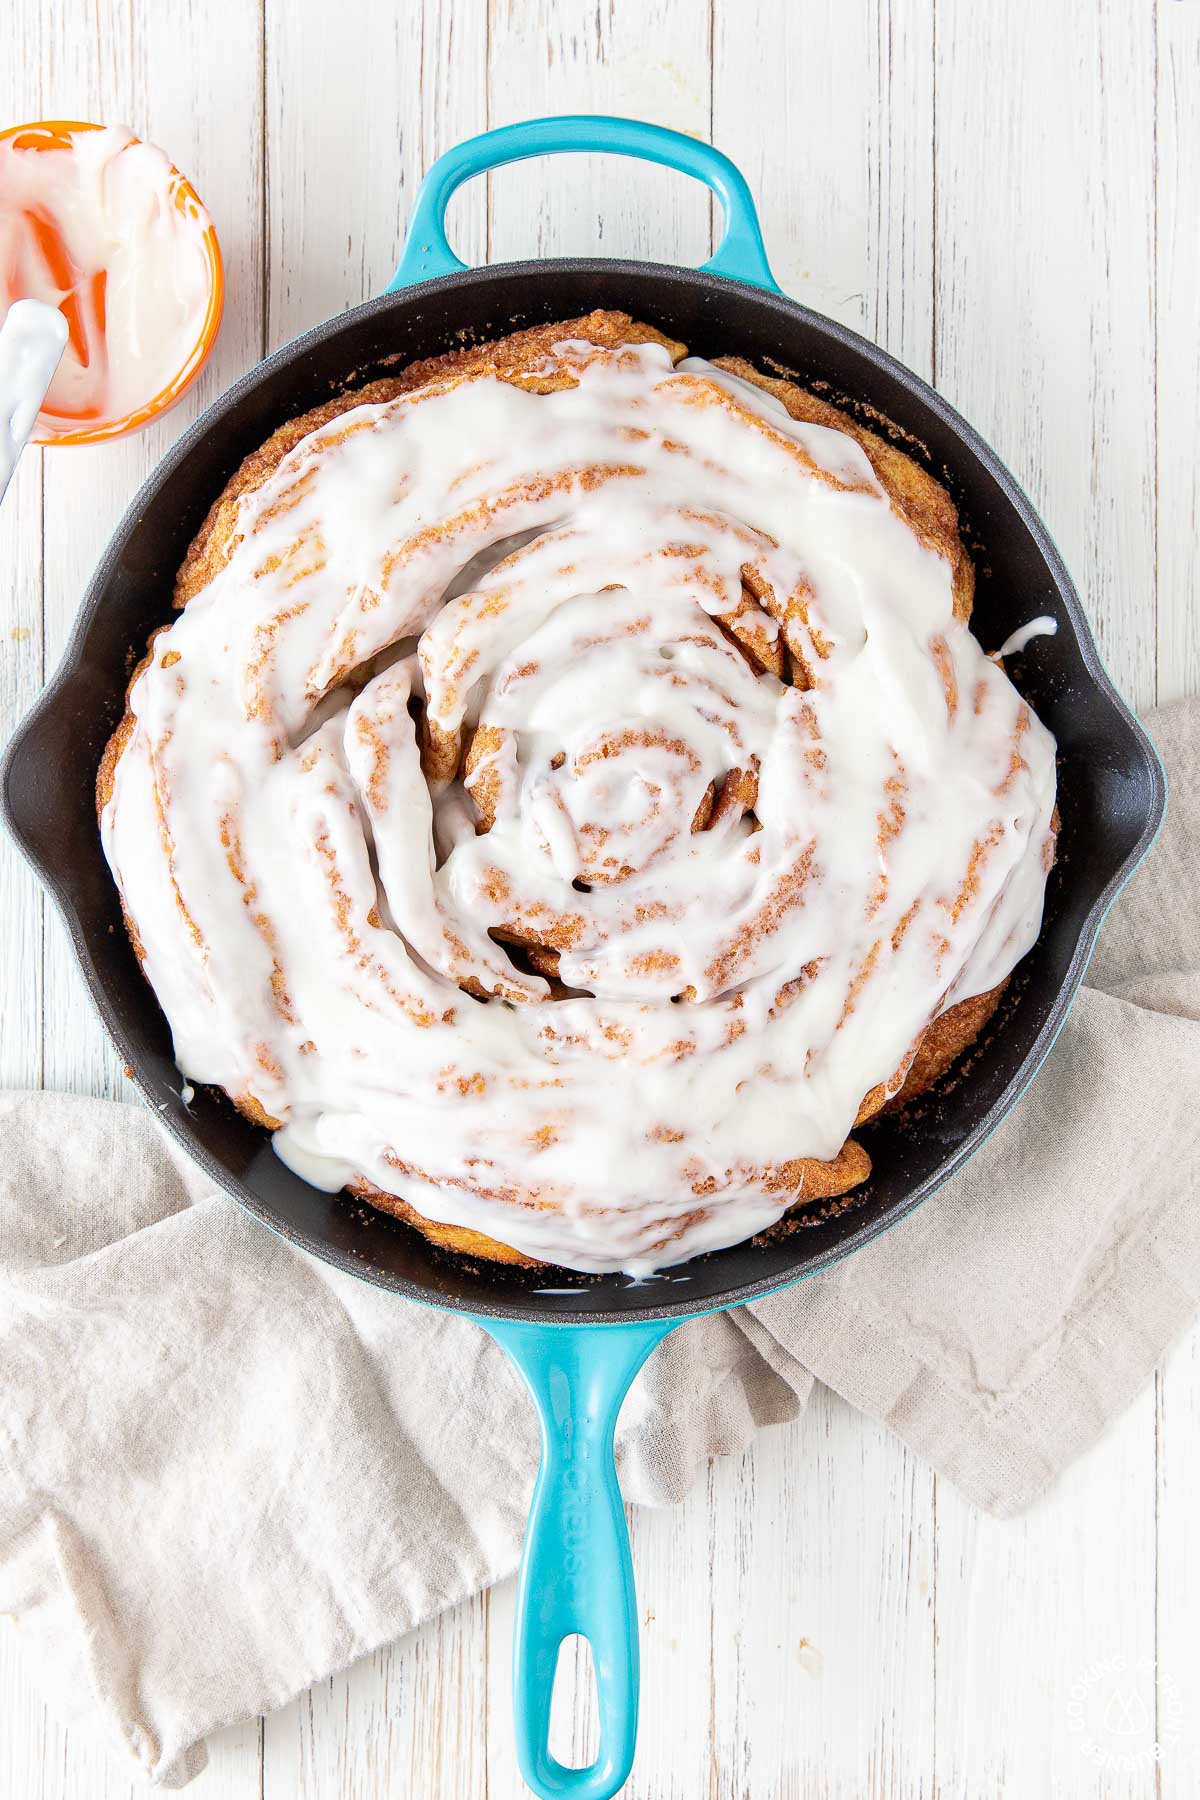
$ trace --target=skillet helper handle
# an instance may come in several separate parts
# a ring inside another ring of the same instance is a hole
[[[520,1371],[540,1419],[542,1454],[527,1527],[516,1604],[513,1667],[514,1719],[518,1759],[524,1780],[540,1800],[609,1800],[625,1783],[633,1762],[637,1728],[639,1677],[638,1618],[627,1524],[613,1460],[613,1435],[619,1408],[639,1368],[675,1322],[660,1320],[603,1326],[554,1325],[478,1318]],[[575,1633],[589,1640],[595,1674],[600,1728],[599,1756],[587,1769],[561,1764],[549,1749],[551,1704],[560,1645]]]
[[[725,231],[717,250],[701,270],[780,293],[767,260],[754,201],[745,178],[733,162],[721,152],[696,138],[647,122],[602,115],[579,115],[534,119],[495,129],[458,144],[432,164],[418,190],[398,268],[385,291],[391,292],[437,277],[461,272],[467,267],[452,251],[445,232],[445,214],[453,193],[467,180],[501,166],[540,155],[570,152],[609,152],[662,164],[703,181],[719,199],[724,211]]]

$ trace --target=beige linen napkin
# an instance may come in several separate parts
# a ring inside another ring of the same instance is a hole
[[[265,1711],[515,1567],[536,1454],[536,1429],[516,1376],[478,1327],[383,1294],[292,1249],[207,1186],[142,1109],[46,1094],[0,1095],[0,1611],[12,1615],[52,1701],[103,1730],[149,1778],[179,1786],[203,1766],[203,1736],[229,1722]],[[1158,847],[1110,916],[1088,982],[1053,1053],[1022,1104],[964,1171],[907,1222],[832,1272],[738,1314],[697,1319],[670,1336],[651,1361],[622,1415],[621,1474],[630,1499],[659,1503],[680,1497],[708,1457],[741,1449],[759,1426],[796,1417],[816,1377],[888,1425],[980,1505],[1004,1515],[1028,1505],[1129,1400],[1200,1301],[1200,701],[1151,717],[1172,783],[1172,810]]]

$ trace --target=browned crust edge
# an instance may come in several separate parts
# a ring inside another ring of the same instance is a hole
[[[904,451],[860,424],[854,417],[788,379],[764,375],[741,357],[717,357],[714,366],[727,370],[778,398],[793,419],[837,430],[853,438],[865,452],[894,509],[924,545],[942,555],[951,566],[955,616],[965,623],[971,616],[974,588],[974,568],[960,534],[957,509],[945,486]]]

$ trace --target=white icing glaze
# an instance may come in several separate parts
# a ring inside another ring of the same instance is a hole
[[[13,303],[0,326],[0,499],[4,495],[19,457],[33,429],[43,399],[63,352],[67,337],[67,324],[58,310],[38,300],[28,299]]]
[[[199,354],[212,285],[212,268],[202,240],[212,223],[160,149],[140,141],[125,127],[74,130],[66,143],[43,127],[0,140],[0,298],[35,297],[61,309],[71,324],[71,338],[42,408],[38,434],[49,439],[121,421],[145,406],[191,369]]]
[[[1038,616],[1017,629],[1007,638],[997,654],[1001,657],[1016,655],[1023,651],[1032,640],[1040,636],[1051,636],[1057,634],[1057,620],[1050,616]]]
[[[231,557],[156,643],[129,696],[134,723],[103,818],[103,840],[187,1077],[251,1096],[283,1124],[275,1148],[305,1179],[336,1189],[355,1171],[437,1220],[473,1227],[540,1259],[580,1269],[648,1271],[752,1236],[799,1197],[767,1183],[792,1158],[836,1156],[869,1089],[894,1079],[932,1016],[1004,978],[1039,932],[1055,792],[1054,742],[952,610],[951,569],[896,515],[858,445],[845,434],[792,421],[773,398],[696,360],[675,370],[656,344],[607,353],[578,342],[554,347],[578,385],[538,395],[485,375],[352,410],[300,442],[261,489],[240,498]],[[758,621],[764,641],[782,632],[817,677],[809,692],[753,670],[713,620],[741,603],[743,568],[775,597]],[[469,784],[495,820],[482,836],[462,781],[426,782],[408,701],[418,693],[441,729],[487,727]],[[488,930],[517,920],[562,947],[561,977],[581,994],[551,1002],[541,976],[518,970]],[[756,822],[736,807],[704,831],[689,828],[711,779],[758,762]],[[463,977],[510,998],[475,999],[456,984]]]

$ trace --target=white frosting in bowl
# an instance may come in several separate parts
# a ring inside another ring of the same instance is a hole
[[[38,441],[85,440],[132,427],[175,401],[198,370],[215,334],[220,308],[220,261],[210,218],[191,188],[160,149],[139,140],[126,128],[38,124],[0,137],[0,305],[32,297],[59,308],[70,329],[67,346],[38,416]]]
[[[277,1151],[304,1177],[334,1189],[358,1174],[434,1220],[475,1228],[537,1259],[581,1269],[645,1271],[750,1237],[805,1194],[785,1173],[800,1158],[835,1159],[869,1090],[896,1081],[921,1033],[949,1004],[994,987],[1036,941],[1053,841],[1055,742],[954,613],[950,566],[899,517],[852,437],[791,419],[778,402],[737,378],[649,343],[610,352],[576,341],[547,357],[578,383],[538,394],[483,373],[351,410],[303,439],[260,489],[241,496],[229,558],[155,644],[130,693],[132,727],[102,819],[104,844],[188,1080],[217,1084],[281,1121]],[[564,996],[492,933],[556,950]],[[431,738],[452,774],[423,771],[414,699],[424,699]],[[760,667],[716,623],[739,610]],[[783,640],[807,689],[769,672]]]

